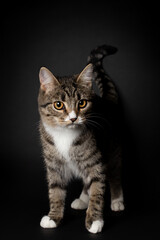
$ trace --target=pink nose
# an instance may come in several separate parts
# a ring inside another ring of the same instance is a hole
[[[71,119],[72,123],[76,121],[78,119],[76,118],[71,118],[70,121]]]

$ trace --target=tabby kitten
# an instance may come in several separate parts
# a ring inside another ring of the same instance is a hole
[[[101,131],[97,130],[97,126],[103,126],[106,132],[109,133],[107,121],[103,121],[106,117],[97,106],[99,104],[103,105],[105,101],[111,102],[117,104],[118,99],[116,90],[114,85],[108,76],[104,71],[102,65],[102,60],[104,56],[114,53],[115,48],[106,46],[102,46],[92,52],[88,60],[88,64],[81,73],[70,77],[55,77],[47,68],[42,67],[39,74],[40,86],[38,101],[40,117],[40,133],[47,173],[50,208],[48,215],[42,218],[40,224],[42,228],[54,228],[58,226],[63,218],[67,184],[74,176],[82,179],[84,186],[79,198],[72,202],[71,207],[75,209],[87,209],[85,224],[88,231],[92,233],[101,232],[104,224],[103,216],[104,202],[104,197],[106,185],[106,180],[109,180],[111,193],[111,209],[114,211],[120,211],[124,209],[123,200],[123,194],[120,177],[121,161],[121,149],[117,141],[113,141],[113,135],[111,138],[112,145],[108,141],[104,141],[104,148],[101,143],[102,139]],[[108,110],[103,108],[103,112]]]

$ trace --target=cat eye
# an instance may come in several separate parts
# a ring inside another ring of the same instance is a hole
[[[53,102],[55,103],[53,104],[55,109],[60,110],[64,109],[64,103],[60,101],[55,101],[57,102]]]
[[[81,100],[80,100],[78,105],[80,109],[81,108],[85,108],[87,104],[87,100],[83,99]]]

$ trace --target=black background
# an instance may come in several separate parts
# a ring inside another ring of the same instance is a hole
[[[68,3],[45,3],[16,5],[5,4],[1,10],[1,74],[1,177],[1,198],[2,202],[1,219],[3,223],[1,230],[2,239],[9,239],[13,236],[17,239],[61,239],[65,237],[72,239],[136,239],[147,238],[152,239],[159,234],[159,224],[158,220],[160,192],[159,156],[160,150],[159,138],[160,134],[160,115],[159,111],[160,93],[159,57],[160,49],[159,43],[158,4],[147,2],[143,3],[132,1],[108,1],[87,3],[83,2]],[[103,232],[95,236],[87,232],[84,227],[85,212],[74,211],[70,209],[70,202],[79,195],[81,187],[80,183],[76,182],[70,185],[68,195],[64,222],[58,229],[52,230],[41,229],[39,225],[41,217],[48,213],[48,203],[47,186],[45,176],[45,169],[42,157],[38,129],[39,117],[37,107],[37,99],[39,86],[38,73],[41,66],[46,66],[56,75],[68,75],[79,72],[84,68],[88,54],[96,46],[105,43],[116,46],[119,50],[117,54],[106,58],[103,65],[116,84],[119,90],[123,107],[124,123],[124,150],[123,181],[126,204],[126,211],[121,215],[116,215],[107,210],[105,226]]]

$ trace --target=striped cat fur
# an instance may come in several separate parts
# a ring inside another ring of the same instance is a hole
[[[104,198],[106,187],[106,181],[109,181],[111,196],[111,210],[118,211],[124,210],[123,197],[123,193],[121,185],[121,148],[112,123],[113,116],[111,117],[108,113],[114,106],[118,104],[118,95],[114,84],[110,78],[105,72],[102,65],[102,61],[105,56],[116,52],[116,48],[104,45],[97,48],[92,51],[88,59],[88,64],[81,73],[68,77],[55,77],[46,67],[41,67],[39,75],[40,83],[40,87],[38,99],[38,105],[40,116],[40,133],[47,176],[50,207],[49,213],[41,219],[40,225],[44,228],[54,228],[58,226],[63,219],[67,184],[74,177],[82,179],[84,186],[81,195],[71,203],[71,207],[75,209],[87,209],[85,224],[87,230],[92,233],[96,233],[101,232],[104,224],[103,215],[105,199]],[[94,85],[97,90],[93,91]]]

